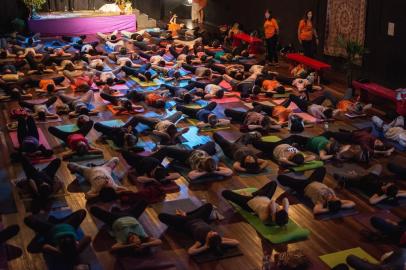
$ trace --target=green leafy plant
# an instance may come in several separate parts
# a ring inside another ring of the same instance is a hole
[[[27,7],[29,7],[31,9],[40,9],[46,2],[46,0],[23,0],[23,1]]]
[[[362,57],[370,51],[362,45],[359,41],[347,39],[344,35],[338,35],[337,42],[339,46],[345,53],[341,55],[345,58],[345,63],[344,67],[346,71],[347,81],[348,86],[351,88],[355,70],[359,69],[362,63]]]

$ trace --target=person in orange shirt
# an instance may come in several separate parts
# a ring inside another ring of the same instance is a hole
[[[298,33],[298,38],[299,42],[302,46],[304,51],[304,55],[309,57],[313,57],[314,55],[314,50],[313,45],[314,37],[317,45],[318,45],[318,38],[317,33],[313,26],[312,19],[313,19],[313,15],[312,11],[307,11],[303,19],[299,22]]]
[[[267,48],[268,59],[271,64],[274,63],[278,64],[278,57],[277,48],[279,31],[279,27],[277,22],[271,15],[270,11],[266,10],[265,14],[264,31]]]

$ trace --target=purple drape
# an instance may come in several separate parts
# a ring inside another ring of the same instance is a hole
[[[29,28],[31,32],[40,33],[44,36],[58,36],[63,35],[76,36],[86,34],[94,34],[98,32],[107,33],[117,30],[136,31],[136,19],[135,15],[122,15],[118,16],[108,16],[86,17],[67,18],[59,19],[29,20]]]

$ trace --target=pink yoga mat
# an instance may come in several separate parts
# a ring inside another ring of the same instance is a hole
[[[123,90],[127,90],[129,89],[127,85],[125,84],[117,84],[109,87],[111,88],[111,89],[120,91]],[[93,83],[91,87],[93,89],[102,89],[102,86],[97,86],[97,85]]]
[[[294,113],[294,114],[299,116],[307,123],[311,123],[313,124],[319,122],[319,120],[311,115],[307,113],[303,113],[304,112],[300,113]]]
[[[39,143],[45,146],[46,149],[51,149],[51,148],[42,131],[39,127],[38,129],[39,137]],[[29,160],[31,160],[33,164],[43,163],[51,161],[54,159],[54,156],[50,157],[46,157],[48,158],[42,157],[38,157],[32,158]],[[20,146],[19,143],[16,130],[9,133],[12,143],[15,148],[17,148]]]
[[[219,85],[221,87],[229,91],[232,91],[232,86],[227,81],[223,80],[222,80]]]

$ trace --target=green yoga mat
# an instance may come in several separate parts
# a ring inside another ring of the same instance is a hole
[[[264,142],[269,142],[271,143],[278,142],[282,139],[281,138],[277,136],[272,136],[273,135],[269,136],[265,136],[260,139]]]
[[[235,173],[239,176],[243,178],[246,178],[259,176],[263,176],[271,174],[271,168],[268,167],[259,173],[255,174],[253,174],[245,172],[238,172],[234,170],[234,169],[233,166],[234,161],[225,156],[221,159],[224,163],[226,165],[231,169],[235,171]]]
[[[120,127],[124,125],[125,124],[122,120],[118,119],[119,120],[115,120],[101,121],[100,123],[106,126],[111,127]]]
[[[321,260],[331,268],[335,267],[337,265],[342,263],[346,263],[346,258],[350,255],[354,255],[360,258],[368,261],[371,263],[378,263],[378,261],[359,247],[355,248],[341,251],[334,253],[324,255],[319,257]],[[349,268],[353,270],[355,269],[351,268]]]
[[[143,147],[145,150],[149,150],[150,151],[155,148],[156,144],[151,141],[148,141],[146,142],[140,139],[139,139],[136,145],[133,146]],[[116,146],[114,142],[111,140],[106,140],[107,144],[114,150],[122,150],[123,148]]]
[[[298,172],[302,172],[319,168],[324,166],[324,162],[322,161],[310,161],[312,162],[308,162],[300,166],[290,168],[291,171]]]
[[[231,126],[216,126],[215,128],[211,127],[200,128],[201,131],[206,132],[213,131],[211,132],[222,130],[226,130],[231,128]],[[187,120],[191,125],[196,126],[199,121],[199,120],[191,118],[187,118]]]
[[[57,126],[58,129],[65,132],[74,132],[79,130],[78,126],[75,124],[69,124],[67,125],[63,125]]]
[[[285,243],[288,242],[295,241],[307,238],[311,231],[301,228],[295,223],[290,219],[288,223],[285,227],[273,226],[268,226],[263,223],[257,216],[243,209],[237,205],[230,202],[231,204],[243,218],[255,228],[257,232],[261,234],[264,238],[275,244]],[[247,189],[234,190],[234,192],[241,194],[250,194],[258,190],[255,188],[245,188]]]
[[[162,80],[158,79],[154,79],[153,81],[145,82],[142,81],[138,78],[134,76],[130,76],[130,78],[142,87],[147,87],[156,86],[160,86],[158,85],[165,83]]]

